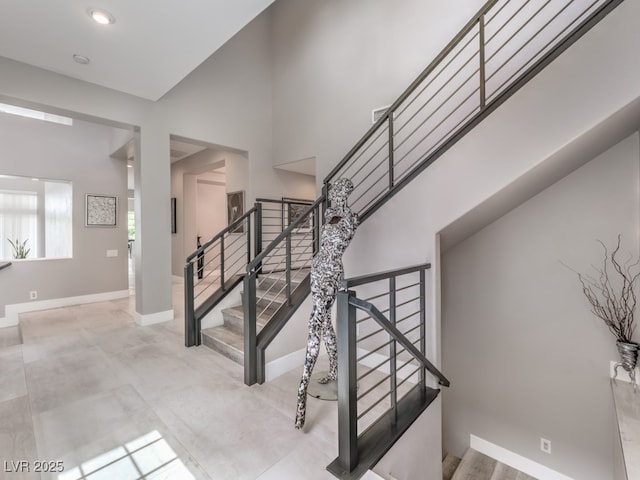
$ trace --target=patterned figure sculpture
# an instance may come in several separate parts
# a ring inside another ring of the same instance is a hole
[[[337,377],[337,351],[336,338],[331,319],[331,308],[335,300],[340,281],[344,278],[342,256],[354,235],[359,222],[358,215],[347,206],[347,198],[354,188],[350,179],[342,178],[333,183],[330,187],[328,195],[331,205],[325,212],[325,222],[321,229],[319,250],[313,258],[310,277],[311,283],[311,293],[313,304],[309,322],[309,332],[303,374],[298,391],[295,427],[299,429],[304,426],[306,411],[307,389],[311,373],[318,357],[321,337],[323,337],[329,360],[329,371],[327,377],[320,379],[320,383],[335,381]]]

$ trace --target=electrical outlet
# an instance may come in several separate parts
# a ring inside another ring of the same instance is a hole
[[[551,454],[551,441],[541,437],[540,440],[540,449],[544,452],[550,454]]]
[[[38,295],[37,291],[30,291],[29,296],[31,301],[32,300],[36,300],[38,296]]]
[[[118,251],[117,249],[115,250],[107,250],[106,252],[106,256],[109,257],[117,257],[118,255]]]

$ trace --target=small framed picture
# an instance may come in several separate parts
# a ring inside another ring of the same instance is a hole
[[[171,233],[173,234],[177,233],[177,229],[176,208],[176,198],[172,196],[171,201]]]
[[[244,213],[244,191],[233,192],[227,193],[227,201],[228,221],[228,225],[230,225],[240,218]],[[244,233],[244,224],[240,223],[231,233]]]
[[[299,199],[287,198],[283,197],[282,200],[286,203],[287,207],[286,211],[287,219],[286,227],[288,227],[300,217],[313,203],[313,201]],[[311,231],[313,213],[303,220],[296,230],[299,232]]]
[[[117,196],[96,194],[86,194],[85,203],[85,226],[90,227],[117,227],[117,206],[118,200]]]

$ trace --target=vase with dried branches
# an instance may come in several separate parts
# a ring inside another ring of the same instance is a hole
[[[578,273],[584,294],[591,306],[592,313],[602,320],[616,338],[616,343],[621,361],[614,366],[614,380],[617,376],[618,367],[622,366],[624,370],[628,372],[635,390],[636,383],[635,370],[640,345],[632,340],[635,328],[634,317],[637,301],[635,288],[640,274],[640,258],[636,259],[620,260],[621,237],[619,234],[615,248],[611,253],[603,242],[599,242],[605,251],[602,267],[593,267],[594,271],[593,275]]]

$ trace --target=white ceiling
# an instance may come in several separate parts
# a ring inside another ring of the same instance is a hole
[[[0,55],[15,60],[68,76],[151,100],[158,100],[275,0],[187,0],[182,2],[165,0],[68,0],[64,1],[44,0],[3,0],[0,17]],[[114,24],[106,26],[95,23],[86,12],[91,8],[106,9],[117,19]],[[73,54],[89,57],[89,65],[81,65],[73,61]]]

